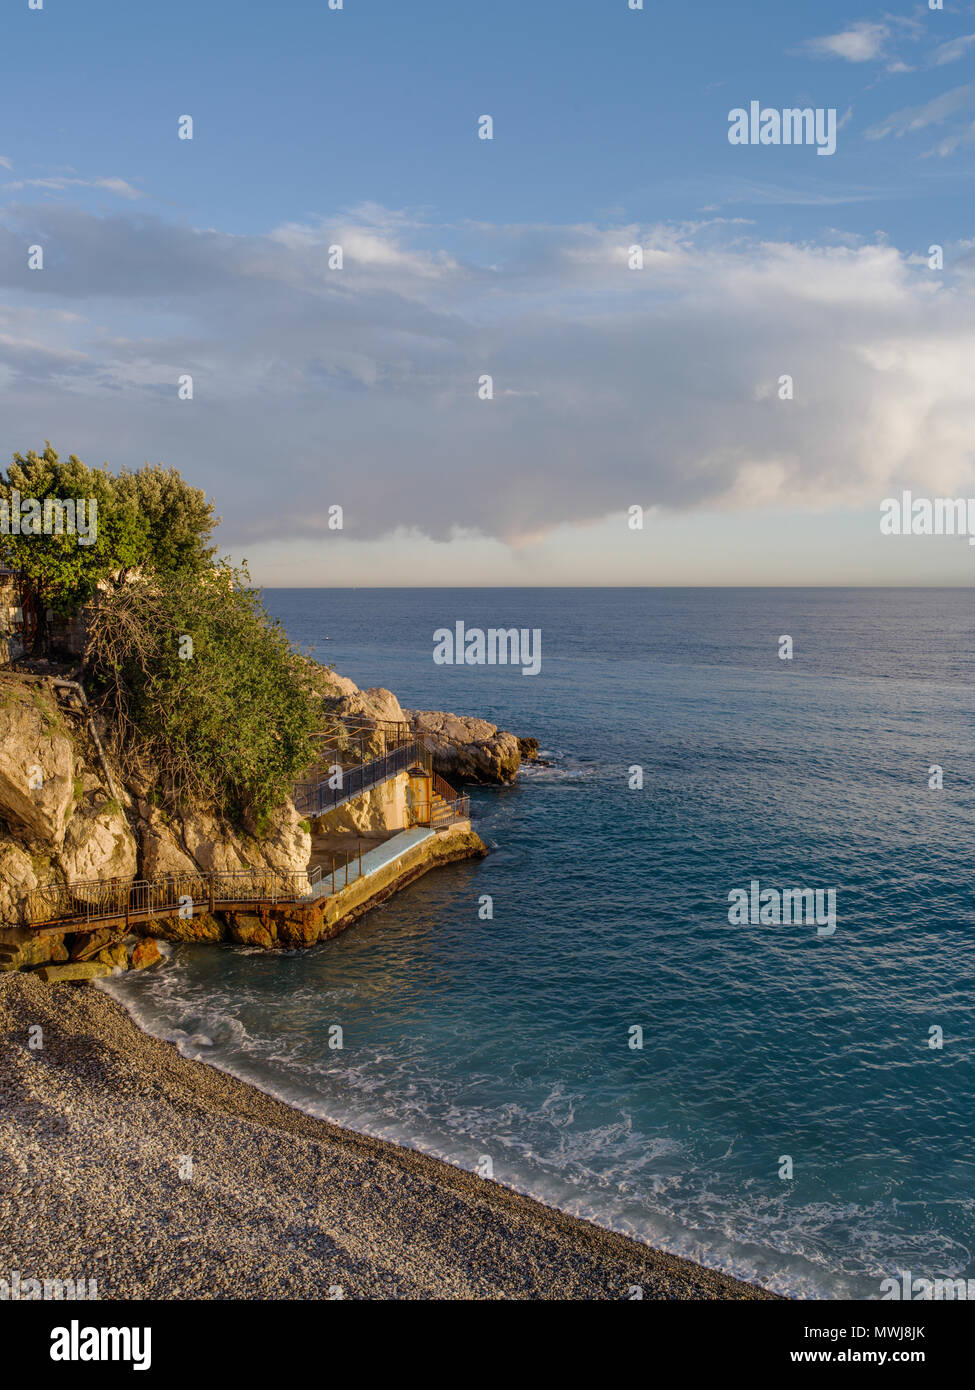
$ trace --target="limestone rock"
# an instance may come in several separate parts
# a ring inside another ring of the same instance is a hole
[[[96,879],[134,879],[137,873],[137,851],[135,838],[124,813],[116,804],[109,803],[96,811],[79,809],[68,824],[60,857],[60,866],[68,882]]]
[[[163,959],[157,943],[152,937],[145,937],[134,947],[131,958],[131,965],[133,969],[143,969],[158,963]]]
[[[234,942],[270,949],[276,944],[271,928],[265,925],[257,915],[236,912],[227,914],[229,938]]]
[[[99,962],[87,962],[72,964],[46,965],[37,970],[38,977],[46,982],[55,983],[71,981],[86,981],[112,974],[112,967]]]
[[[73,798],[74,758],[73,744],[62,723],[53,693],[40,686],[18,686],[5,682],[0,708],[0,816],[22,839],[58,848],[62,841]]]
[[[319,940],[321,922],[311,914],[307,915],[285,911],[277,914],[276,927],[277,937],[280,945],[289,948],[298,948],[311,946]]]
[[[27,902],[29,895],[39,884],[30,859],[20,848],[9,842],[0,842],[0,921],[5,925],[17,926],[23,923]]]
[[[381,755],[386,749],[385,737],[391,723],[407,725],[408,720],[395,695],[387,689],[379,687],[361,691],[350,681],[337,677],[341,682],[342,694],[322,701],[326,712],[334,718],[347,722],[350,744],[355,750],[355,756],[369,757]]]
[[[88,933],[80,933],[75,936],[70,952],[70,958],[72,962],[95,958],[101,949],[108,946],[118,934],[116,927],[106,927],[96,932]]]
[[[369,710],[371,717],[389,722],[407,722],[407,715],[400,705],[397,696],[387,689],[379,687],[368,689],[364,692],[360,692]]]
[[[394,693],[382,687],[361,690],[350,680],[333,674],[336,691],[330,702],[334,707],[330,712],[354,719],[406,722],[407,717]]]
[[[113,969],[127,970],[129,966],[129,960],[125,945],[121,942],[115,942],[114,944],[98,952],[94,959],[109,966]]]
[[[198,811],[182,812],[183,839],[189,853],[202,871],[218,873],[236,871],[249,867],[243,847],[237,837],[215,817]]]
[[[510,783],[515,777],[521,761],[518,738],[483,719],[432,711],[409,711],[410,721],[415,733],[422,738],[433,755],[434,770],[454,784],[466,781],[485,783]]]
[[[404,711],[393,693],[383,688],[358,689],[351,681],[332,672],[325,672],[328,688],[323,699],[325,711],[334,718],[347,719],[352,728],[362,720],[404,722],[424,739],[433,754],[434,770],[449,780],[504,784],[514,780],[523,757],[532,758],[532,744],[537,754],[537,740],[524,740],[524,751],[518,738],[485,720],[434,711]],[[367,756],[382,751],[382,740],[378,733],[364,738],[364,751]]]
[[[251,850],[251,862],[257,867],[263,866],[284,873],[298,873],[307,869],[311,854],[311,837],[305,823],[290,800],[270,814],[269,823],[259,831],[255,831],[255,844],[247,847]]]
[[[172,824],[168,822],[159,810],[146,803],[139,803],[140,859],[141,867],[140,878],[151,879],[173,875],[196,874],[198,867],[185,851]]]
[[[213,942],[222,940],[227,936],[222,922],[208,913],[200,913],[190,918],[182,918],[177,915],[153,920],[153,930],[156,935],[166,940],[176,942]]]
[[[43,936],[23,928],[5,929],[0,940],[0,971],[28,969],[51,962],[66,962],[69,956],[61,937]]]
[[[342,832],[369,834],[379,831],[401,829],[406,825],[406,785],[408,780],[405,775],[364,793],[316,818],[316,830],[324,835]]]

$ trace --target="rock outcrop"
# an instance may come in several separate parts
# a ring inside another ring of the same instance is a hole
[[[208,873],[217,873],[238,871],[248,866],[239,838],[215,817],[200,811],[184,812],[180,817],[183,832],[182,836],[187,852],[201,870]]]
[[[433,769],[449,781],[506,784],[513,780],[523,759],[531,759],[537,752],[537,740],[520,738],[483,719],[444,712],[404,710],[394,693],[384,688],[359,689],[352,681],[333,672],[323,672],[320,689],[326,712],[339,719],[346,720],[358,731],[363,722],[404,723],[425,741],[433,754]],[[367,731],[363,735],[365,755],[380,751],[381,739]]]
[[[138,856],[136,840],[125,814],[117,803],[108,802],[99,809],[78,808],[68,824],[59,858],[60,867],[67,882],[95,879],[132,879],[137,876]]]
[[[199,812],[166,814],[144,800],[136,803],[140,841],[140,875],[146,878],[183,874],[236,871],[246,868],[267,869],[289,873],[302,871],[308,867],[311,851],[311,839],[307,824],[297,813],[291,800],[277,808],[261,826],[253,824],[245,834],[214,816]]]
[[[424,741],[433,754],[434,770],[453,783],[468,782],[503,784],[513,781],[522,762],[518,737],[482,719],[432,711],[409,711],[410,726]]]
[[[298,814],[292,802],[288,801],[271,813],[265,824],[251,826],[252,837],[244,847],[252,865],[259,867],[262,863],[270,869],[283,873],[299,873],[308,868],[311,852],[311,838],[307,823]]]
[[[68,962],[68,952],[62,940],[55,936],[40,936],[34,932],[19,928],[4,929],[0,947],[0,972],[21,970],[52,962]]]
[[[74,747],[52,695],[46,695],[36,687],[5,681],[0,692],[0,816],[17,836],[25,841],[60,848],[74,795]]]
[[[0,847],[0,923],[16,923],[20,921],[30,893],[38,886],[38,880],[31,860],[23,850],[11,842],[1,842]]]
[[[183,846],[181,837],[170,818],[147,802],[138,802],[138,821],[140,837],[140,852],[141,876],[150,879],[173,875],[197,873],[199,867]]]
[[[95,744],[86,715],[61,703],[52,684],[5,678],[0,685],[0,970],[42,969],[51,980],[81,980],[156,963],[161,958],[155,941],[123,934],[128,922],[116,917],[104,930],[43,937],[26,929],[29,896],[39,888],[54,885],[44,916],[54,916],[65,885],[88,881],[100,898],[104,882],[247,870],[298,873],[308,869],[313,845],[308,825],[290,800],[265,818],[232,825],[222,816],[206,810],[164,810],[158,803],[152,770],[127,784],[120,771]],[[349,741],[350,762],[385,750],[391,729],[409,730],[432,751],[434,769],[453,782],[510,782],[530,749],[513,735],[482,719],[425,711],[404,711],[394,693],[381,687],[361,691],[353,682],[316,666],[309,676],[326,712],[347,723],[342,739]],[[152,931],[173,941],[229,940],[266,949],[309,945],[323,936],[321,915],[300,903],[273,909],[154,919]],[[368,832],[402,827],[408,820],[409,775],[406,771],[330,813],[328,831]],[[486,851],[470,828],[439,833],[408,871]],[[333,755],[345,762],[343,741]],[[89,890],[71,889],[76,899]]]
[[[397,697],[386,688],[377,687],[360,690],[352,681],[342,677],[334,676],[336,695],[332,697],[340,708],[335,711],[347,717],[390,722],[406,722],[408,717],[402,708]]]
[[[145,780],[127,789],[118,768],[112,773],[122,802],[112,797],[102,760],[92,746],[86,720],[72,717],[48,683],[20,681],[6,677],[0,685],[0,952],[11,969],[58,961],[56,946],[26,948],[17,931],[25,920],[30,894],[41,885],[132,880],[246,869],[300,872],[307,868],[311,853],[310,831],[289,800],[262,823],[235,828],[219,816],[202,812],[167,813],[152,802],[152,786]],[[99,963],[122,967],[124,954],[115,944],[105,943],[108,955]],[[222,936],[222,928],[214,927],[213,937]]]
[[[133,969],[142,969],[159,962],[163,958],[157,943],[152,937],[145,937],[134,947],[131,958],[131,965]]]

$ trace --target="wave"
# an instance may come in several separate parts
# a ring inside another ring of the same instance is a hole
[[[713,1184],[714,1175],[687,1144],[668,1136],[642,1133],[629,1112],[606,1124],[579,1127],[577,1111],[583,1095],[557,1083],[533,1109],[514,1102],[484,1106],[456,1104],[454,1080],[420,1075],[411,1059],[376,1051],[357,1063],[326,1066],[244,1026],[240,1017],[246,998],[201,1001],[201,989],[179,964],[179,953],[150,978],[114,977],[96,983],[121,1004],[144,1032],[174,1044],[185,1058],[201,1061],[319,1119],[473,1170],[486,1144],[498,1155],[496,1180],[543,1203],[671,1253],[799,1299],[868,1297],[863,1264],[873,1266],[877,1281],[904,1266],[903,1232],[891,1228],[892,1207],[879,1202],[872,1209],[823,1201],[794,1206],[786,1195],[771,1197],[750,1189],[735,1195]],[[947,1238],[921,1241],[913,1253],[914,1268],[950,1269],[960,1254]],[[855,1234],[860,1255],[847,1269],[835,1263],[835,1235],[843,1225]],[[232,955],[244,957],[248,948],[233,948]]]

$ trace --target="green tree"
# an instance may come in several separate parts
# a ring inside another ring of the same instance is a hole
[[[118,505],[135,508],[145,528],[144,552],[139,562],[143,567],[174,574],[200,574],[211,564],[217,548],[208,544],[213,531],[220,521],[214,514],[214,506],[204,491],[185,483],[177,469],[148,464],[133,473],[124,469],[115,481],[115,495]]]
[[[101,582],[123,583],[133,569],[168,574],[201,574],[211,564],[216,548],[207,544],[218,521],[204,491],[186,484],[177,470],[157,465],[113,476],[107,469],[90,469],[74,455],[63,461],[48,443],[43,453],[16,454],[5,476],[0,474],[0,497],[11,507],[17,499],[37,499],[39,518],[46,502],[86,501],[88,517],[94,503],[94,525],[86,536],[64,529],[47,535],[42,522],[19,534],[0,531],[0,555],[10,567],[22,571],[38,594],[43,605],[63,614],[71,614],[90,600]]]
[[[139,562],[147,550],[149,529],[132,498],[117,498],[114,480],[107,470],[91,469],[73,454],[63,461],[48,443],[43,453],[16,454],[5,475],[0,474],[0,499],[6,502],[10,522],[20,519],[23,500],[34,499],[39,505],[34,515],[19,522],[29,528],[16,533],[11,524],[0,530],[0,556],[11,567],[24,573],[44,606],[69,615],[91,598],[100,581]],[[45,503],[78,502],[85,502],[85,535],[80,525],[73,533],[65,528],[63,512],[53,511],[53,517],[60,517],[60,532],[44,533],[43,511]]]

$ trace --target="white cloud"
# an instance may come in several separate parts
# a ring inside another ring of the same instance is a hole
[[[898,139],[907,133],[924,129],[932,125],[942,123],[958,112],[975,104],[975,84],[967,84],[946,92],[919,106],[901,109],[867,130],[867,139],[880,140],[893,133]]]
[[[502,226],[407,230],[388,219],[359,225],[342,271],[329,272],[323,257],[331,231],[282,229],[264,236],[233,236],[120,213],[100,218],[56,203],[0,215],[0,267],[5,278],[0,347],[0,416],[17,448],[44,443],[118,466],[160,457],[218,496],[228,548],[321,536],[318,519],[334,501],[346,506],[346,538],[376,538],[403,527],[443,540],[462,531],[513,542],[645,504],[673,513],[711,508],[871,506],[899,484],[952,489],[973,483],[975,276],[956,252],[952,280],[883,242],[812,245],[757,241],[742,224]],[[20,253],[27,225],[57,252],[57,276],[29,276]],[[194,376],[195,401],[178,402],[175,383],[185,371]],[[776,384],[783,373],[795,378],[795,400],[780,402]],[[626,247],[645,247],[645,270],[627,269]],[[476,398],[482,372],[494,376],[494,401]]]
[[[970,34],[945,43],[936,48],[932,56],[933,66],[942,66],[957,61],[965,56],[971,46],[975,41],[975,34]]]
[[[849,28],[832,35],[806,40],[801,49],[812,56],[823,58],[837,58],[856,63],[875,60],[884,56],[890,32],[887,24],[862,21],[854,24]]]
[[[4,188],[9,191],[21,191],[28,188],[34,188],[50,191],[63,191],[69,188],[90,188],[108,191],[130,200],[135,200],[145,196],[143,192],[124,179],[116,177],[101,177],[90,179],[60,176],[55,177],[21,180],[5,184]],[[0,160],[8,167],[13,167],[6,161]]]
[[[960,147],[975,144],[975,121],[948,135],[933,147],[922,154],[921,158],[944,158],[954,154]]]

